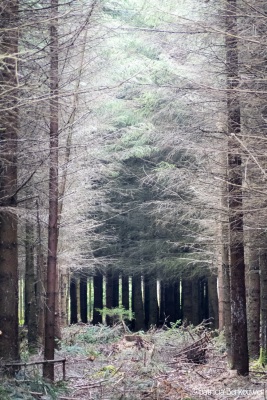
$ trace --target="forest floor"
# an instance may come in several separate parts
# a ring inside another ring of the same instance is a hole
[[[251,368],[250,377],[238,377],[236,372],[228,368],[223,335],[211,337],[211,333],[201,325],[197,327],[176,327],[151,330],[146,333],[140,332],[134,334],[126,331],[125,326],[121,324],[110,327],[102,325],[97,326],[76,324],[65,329],[60,351],[55,356],[61,359],[66,357],[66,372],[65,381],[62,380],[63,369],[61,362],[55,365],[57,383],[53,386],[46,383],[42,380],[40,366],[29,365],[21,369],[15,380],[0,379],[0,400],[22,399],[61,400],[142,400],[195,400],[214,399],[263,400],[267,399],[267,371],[255,364]],[[41,354],[29,357],[27,362],[41,359]]]

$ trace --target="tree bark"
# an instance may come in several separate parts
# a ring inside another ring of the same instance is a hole
[[[34,227],[32,223],[27,219],[25,230],[25,323],[28,328],[28,344],[29,350],[33,350],[37,348],[38,341],[37,326],[37,316],[36,293],[36,278],[34,262]]]
[[[142,291],[141,286],[142,288],[141,273],[137,273],[133,275],[132,280],[132,287],[133,309],[135,317],[134,318],[134,329],[135,331],[144,330],[145,328],[145,319],[143,302],[142,295]]]
[[[66,327],[68,324],[69,298],[70,294],[70,285],[69,272],[69,268],[65,268],[67,269],[61,269],[60,278],[60,317],[61,327]]]
[[[174,301],[175,298],[174,293],[174,284],[171,282],[166,282],[165,285],[165,313],[167,320],[169,326],[170,324],[170,322],[176,322],[175,318],[176,316],[176,305]]]
[[[93,319],[92,323],[95,325],[101,323],[102,323],[102,316],[98,310],[96,309],[103,309],[103,277],[102,273],[98,272],[97,272],[95,276],[93,277],[94,293],[94,304],[93,315]]]
[[[113,276],[112,269],[111,267],[107,267],[106,276],[106,306],[109,310],[110,309],[113,307]],[[113,324],[113,320],[111,316],[110,315],[106,315],[106,324],[110,326],[114,325]]]
[[[37,210],[37,236],[38,240],[37,253],[37,282],[36,286],[37,312],[37,327],[38,337],[41,343],[44,344],[45,320],[45,304],[46,282],[46,267],[44,259],[44,252],[43,248],[41,227],[39,211],[39,204],[37,200],[36,204]]]
[[[260,257],[260,272],[261,276],[260,285],[260,298],[261,320],[261,331],[260,338],[261,336],[260,347],[260,361],[263,365],[267,365],[267,255],[266,250],[261,250]]]
[[[129,277],[123,274],[122,275],[122,306],[127,310],[129,310]]]
[[[211,326],[212,329],[218,329],[219,325],[219,321],[218,302],[217,281],[217,276],[215,275],[211,275],[208,279],[208,290],[209,310],[209,318],[211,318],[212,325]]]
[[[155,279],[153,275],[146,275],[144,280],[145,284],[145,297],[144,301],[145,319],[145,324],[147,329],[148,329],[152,326],[157,326],[159,321],[159,310],[157,296],[157,280]]]
[[[47,292],[45,320],[45,340],[44,359],[53,361],[55,352],[55,319],[56,307],[55,307],[57,283],[58,283],[57,264],[58,228],[58,145],[59,123],[59,108],[58,95],[59,73],[58,69],[59,65],[58,19],[58,0],[51,0],[50,39],[50,158],[49,181],[49,210],[48,233],[48,247],[47,270]],[[43,372],[44,378],[54,382],[54,363],[44,364]]]
[[[245,278],[244,246],[243,233],[243,213],[242,204],[243,200],[242,185],[242,171],[241,166],[242,162],[239,141],[235,139],[241,132],[241,113],[238,95],[236,90],[239,84],[238,47],[237,18],[237,7],[236,0],[227,0],[226,17],[226,35],[225,39],[226,49],[227,100],[228,124],[228,190],[229,212],[229,227],[230,243],[229,249],[230,255],[230,286],[231,308],[231,350],[232,368],[237,370],[238,374],[243,375],[247,375],[249,371],[249,366],[247,336],[246,301]]]
[[[185,321],[189,324],[190,322],[191,324],[193,319],[192,312],[192,281],[189,279],[183,279],[182,282],[182,301],[183,317],[183,321]]]
[[[192,301],[191,299],[192,305],[192,318],[191,323],[195,326],[196,326],[201,322],[200,305],[200,281],[198,277],[195,277],[191,279],[192,289]]]
[[[87,309],[87,295],[88,297],[87,288],[87,276],[85,275],[81,275],[80,282],[80,304],[81,316],[81,320],[83,323],[87,323],[88,321],[88,319],[87,314],[88,316]]]
[[[179,320],[181,320],[182,316],[181,315],[181,303],[180,294],[181,296],[180,287],[180,280],[177,281],[179,282],[175,282],[174,285],[174,295],[175,313],[175,322]]]
[[[113,283],[112,287],[113,287],[112,305],[113,308],[119,307],[119,275],[118,271],[117,271],[113,269],[112,280],[113,278]]]
[[[152,326],[157,326],[159,321],[159,310],[157,296],[157,281],[155,277],[151,276],[148,283],[149,287],[149,309],[148,328]]]
[[[18,94],[17,85],[18,25],[19,8],[17,0],[2,0],[0,6],[0,27],[1,31],[0,52],[0,123],[1,127],[0,132],[0,180],[0,279],[1,283],[0,298],[0,328],[1,332],[0,341],[0,357],[3,361],[18,360],[19,356],[18,337],[18,256],[17,233],[16,199],[17,181],[17,139],[19,124],[17,104]]]
[[[160,312],[159,319],[160,324],[164,324],[165,322],[166,317],[165,312],[165,283],[162,281],[160,281]]]
[[[70,283],[70,323],[72,324],[76,324],[78,321],[78,313],[77,294],[77,279],[73,277],[72,276]]]
[[[247,301],[248,327],[248,344],[249,354],[250,358],[254,359],[259,357],[260,353],[260,317],[261,313],[260,308],[260,278],[259,251],[254,249],[250,248],[249,254],[248,267],[248,278]]]

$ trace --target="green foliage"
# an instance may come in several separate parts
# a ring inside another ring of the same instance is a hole
[[[153,92],[146,92],[141,95],[139,99],[140,105],[140,110],[141,114],[145,117],[150,117],[154,112],[158,111],[160,107],[164,102],[164,100],[159,98],[158,94]]]
[[[71,355],[76,356],[74,355],[84,354],[84,347],[79,344],[80,343],[76,343],[72,345],[61,345],[62,349],[63,350]]]
[[[50,400],[54,400],[58,399],[60,395],[67,393],[67,388],[66,383],[61,381],[53,384],[47,382],[40,376],[38,374],[34,376],[30,375],[25,376],[25,371],[22,370],[17,373],[16,380],[6,380],[0,387],[0,400],[16,400],[20,399],[27,400],[34,400],[36,397],[31,393],[41,393],[45,399]]]
[[[96,344],[94,343],[100,344],[104,344],[111,343],[118,339],[118,338],[122,336],[123,332],[123,328],[121,327],[117,327],[117,329],[112,328],[108,326],[102,325],[96,325],[94,326],[90,326],[86,329],[87,330],[79,335],[78,336],[78,340],[82,342],[85,342],[91,344]]]
[[[138,54],[138,56],[147,58],[153,60],[158,60],[159,58],[159,49],[151,43],[147,43],[140,39],[130,39],[128,43],[127,44],[127,48],[130,49]]]
[[[260,356],[258,362],[258,364],[265,367],[267,364],[267,349],[265,349],[261,347],[260,350]]]
[[[102,316],[108,316],[112,318],[116,322],[120,322],[130,320],[134,318],[134,313],[133,313],[129,310],[127,310],[122,306],[114,308],[111,309],[106,307],[105,307],[102,309],[97,309],[97,311],[99,311]]]
[[[162,162],[158,163],[157,167],[155,169],[156,172],[161,172],[163,170],[167,170],[171,169],[176,168],[175,164],[170,163],[166,161],[160,161]]]
[[[10,393],[10,389],[9,391],[4,387],[1,385],[0,386],[0,396],[1,400],[11,400]]]
[[[182,325],[182,320],[180,319],[175,322],[170,322],[170,327],[167,329],[170,331],[172,331],[178,328]]]
[[[111,365],[107,365],[105,366],[104,366],[96,373],[93,375],[97,378],[99,378],[101,377],[105,379],[115,375],[117,371],[117,368],[115,366]]]

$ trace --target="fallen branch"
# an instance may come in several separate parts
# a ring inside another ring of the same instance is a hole
[[[25,363],[19,362],[14,362],[3,364],[2,365],[4,368],[9,367],[25,367],[33,365],[42,365],[49,364],[62,363],[63,371],[63,380],[65,380],[66,372],[65,364],[66,362],[66,358],[61,358],[63,359],[51,360],[47,360],[28,362],[23,362]]]

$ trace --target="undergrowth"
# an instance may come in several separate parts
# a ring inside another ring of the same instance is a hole
[[[28,367],[21,370],[13,380],[0,380],[0,400],[32,400],[37,398],[44,400],[59,400],[69,398],[83,400],[88,400],[89,392],[91,400],[156,400],[160,399],[179,400],[196,400],[194,393],[195,388],[202,387],[195,385],[203,384],[202,388],[206,387],[208,380],[218,370],[220,374],[228,369],[224,356],[225,343],[223,334],[218,332],[212,333],[206,325],[200,325],[196,327],[183,325],[180,320],[169,326],[165,326],[161,329],[151,328],[148,332],[126,333],[124,325],[120,322],[112,327],[101,325],[94,326],[85,324],[73,325],[63,330],[63,339],[60,344],[60,350],[56,352],[56,358],[67,358],[66,369],[66,382],[61,382],[62,372],[60,365],[56,369],[56,383],[52,385],[44,381],[41,376],[41,368]],[[179,356],[185,348],[198,341],[204,334],[209,336],[207,362],[214,362],[215,369],[205,366],[195,373],[195,368],[202,368],[200,364],[194,364]],[[202,383],[198,380],[204,376]]]

